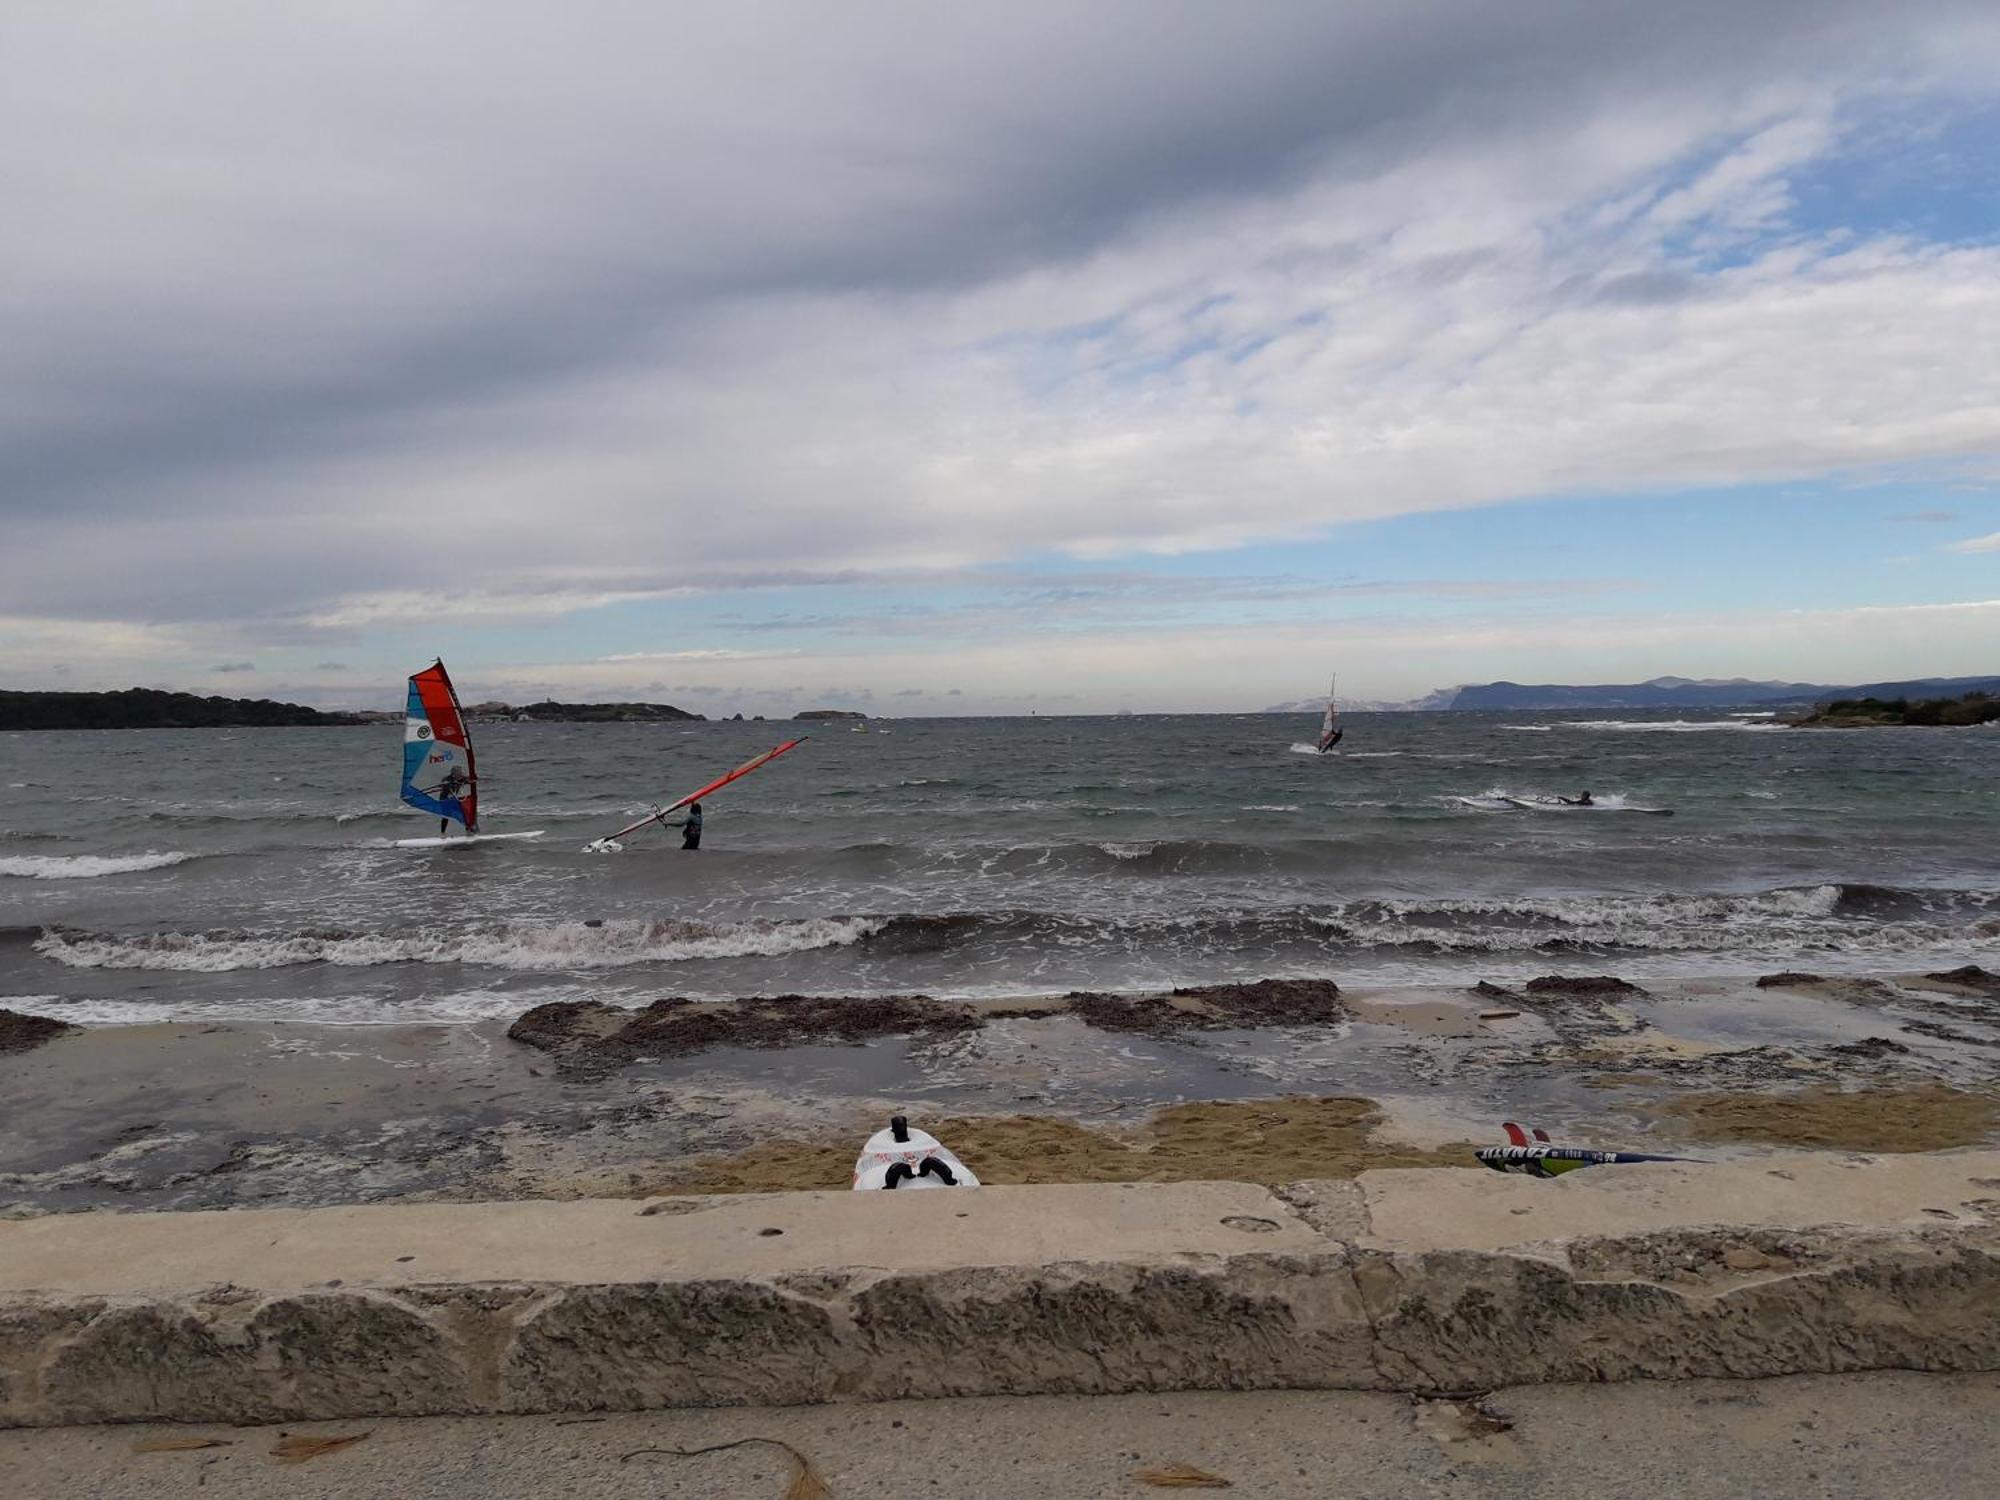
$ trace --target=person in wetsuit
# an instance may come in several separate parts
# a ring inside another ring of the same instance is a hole
[[[689,805],[687,818],[679,822],[666,824],[670,827],[678,827],[684,829],[682,849],[686,851],[698,850],[701,842],[703,819],[701,804],[696,802]]]
[[[453,766],[436,789],[436,795],[442,800],[449,801],[463,796],[471,785],[471,780],[462,767]],[[440,837],[446,837],[452,820],[447,815],[440,818]],[[473,830],[468,822],[467,834]]]
[[[1558,797],[1558,801],[1568,806],[1583,807],[1594,807],[1591,791],[1585,790],[1576,798]]]

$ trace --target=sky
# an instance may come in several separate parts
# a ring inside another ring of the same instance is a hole
[[[1312,697],[1338,671],[1344,697],[1392,702],[1465,681],[1631,681],[1664,674],[1831,682],[2000,671],[2000,6],[1985,3],[1306,3],[1095,0],[1089,5],[499,3],[78,6],[23,0],[0,23],[0,687],[176,689],[394,709],[404,676],[442,654],[466,699],[652,699],[713,715],[849,706],[889,714],[1248,710]]]

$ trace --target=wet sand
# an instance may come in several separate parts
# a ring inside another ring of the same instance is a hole
[[[1470,1165],[1470,1146],[1498,1142],[1503,1119],[1541,1126],[1566,1143],[1726,1157],[1781,1146],[1854,1151],[1929,1150],[1992,1139],[2000,1123],[2000,989],[1962,974],[1755,983],[1749,977],[1688,980],[1639,989],[1596,974],[1502,990],[1225,986],[1146,997],[1085,996],[955,1006],[912,1000],[924,1024],[910,1030],[881,1006],[847,1019],[826,1002],[753,1001],[731,1007],[668,1005],[578,1067],[556,1031],[540,1046],[509,1038],[501,1025],[382,1027],[187,1024],[84,1029],[0,1058],[0,1213],[24,1214],[103,1207],[202,1208],[377,1201],[845,1187],[859,1142],[894,1112],[934,1126],[987,1181],[1292,1180],[1391,1165]],[[650,1013],[586,1009],[587,1031],[606,1038]]]

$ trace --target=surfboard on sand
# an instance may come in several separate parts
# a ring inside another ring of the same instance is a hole
[[[893,1116],[888,1129],[876,1132],[865,1144],[854,1167],[853,1189],[858,1191],[980,1186],[977,1176],[950,1151],[929,1134],[909,1127],[905,1116]]]

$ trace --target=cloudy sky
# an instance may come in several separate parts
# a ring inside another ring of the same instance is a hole
[[[898,4],[28,4],[0,14],[0,686],[158,686],[395,707],[403,675],[442,652],[468,696],[653,697],[714,714],[841,702],[895,712],[1245,708],[1310,696],[1333,669],[1356,697],[1401,698],[1461,680],[1628,680],[1662,673],[1827,680],[2000,671],[2000,15],[1986,3],[1284,3]]]

